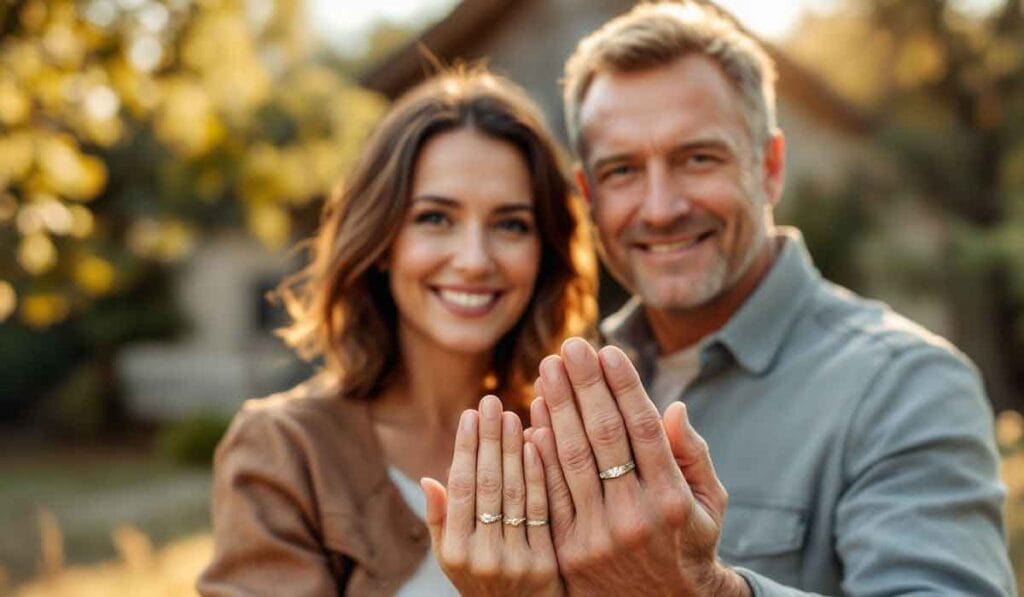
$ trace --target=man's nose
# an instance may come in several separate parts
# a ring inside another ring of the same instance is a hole
[[[493,261],[488,244],[487,234],[484,226],[478,225],[465,226],[467,227],[457,237],[452,264],[455,269],[465,275],[472,276],[488,273],[493,268]]]
[[[646,225],[652,228],[661,228],[673,225],[676,221],[685,216],[691,211],[691,206],[679,184],[674,181],[669,168],[663,163],[653,163],[646,169],[646,191],[640,213],[641,220]]]

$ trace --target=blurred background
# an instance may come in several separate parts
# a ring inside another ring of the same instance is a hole
[[[442,62],[481,59],[528,88],[563,139],[558,77],[578,38],[633,4],[630,0],[397,0],[375,3],[328,0],[8,0],[0,4],[0,529],[0,595],[190,595],[193,579],[210,554],[208,502],[211,451],[242,399],[286,389],[316,366],[296,361],[271,334],[284,318],[264,294],[303,260],[291,245],[312,233],[323,197],[342,177],[387,104],[433,69],[421,46]],[[831,279],[887,303],[956,343],[980,365],[991,397],[1009,492],[1008,524],[1015,567],[1024,566],[1024,301],[1024,4],[1016,0],[722,0],[719,4],[769,47],[779,69],[779,120],[788,137],[789,176],[778,220],[801,227],[819,268]],[[622,291],[605,279],[600,300],[605,313],[623,299]]]

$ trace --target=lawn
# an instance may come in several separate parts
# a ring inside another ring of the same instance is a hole
[[[0,451],[0,529],[0,595],[10,591],[10,587],[45,573],[52,575],[69,567],[117,559],[133,558],[132,553],[142,553],[149,541],[158,545],[209,529],[208,499],[210,480],[208,470],[176,466],[152,454],[151,450],[135,448],[47,447],[37,441],[4,441]]]

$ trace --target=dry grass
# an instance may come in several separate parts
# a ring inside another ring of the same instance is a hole
[[[147,536],[134,527],[126,526],[115,530],[113,539],[120,556],[116,561],[87,566],[62,567],[43,574],[40,578],[18,588],[15,594],[21,597],[106,597],[114,595],[129,595],[143,597],[178,597],[195,595],[194,584],[196,577],[212,554],[213,545],[211,535],[203,534],[178,540],[156,551]],[[44,569],[60,563],[44,563]]]

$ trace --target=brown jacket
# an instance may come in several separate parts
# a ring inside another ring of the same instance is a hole
[[[321,376],[280,395],[246,402],[218,447],[215,459],[212,514],[215,540],[214,558],[198,580],[197,589],[204,596],[273,595],[390,595],[412,576],[429,549],[429,535],[423,522],[413,513],[389,478],[380,446],[373,431],[367,404],[340,399],[335,386]]]

